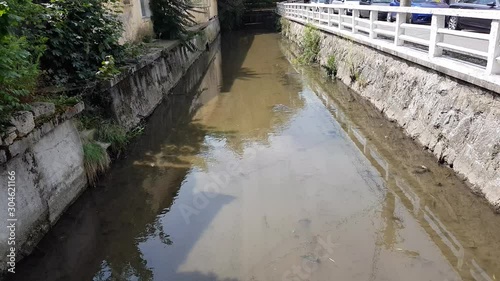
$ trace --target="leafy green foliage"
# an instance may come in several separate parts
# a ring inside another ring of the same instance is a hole
[[[69,82],[79,82],[94,78],[99,67],[109,54],[118,60],[123,58],[123,47],[118,43],[122,30],[122,22],[117,18],[115,0],[51,0],[49,4],[45,4],[47,18],[43,25],[37,25],[37,36],[48,38],[46,51],[41,59],[41,66],[47,73],[49,78],[55,80],[56,84],[61,84]]]
[[[185,41],[189,40],[191,35],[186,28],[187,26],[194,25],[195,21],[192,17],[192,13],[196,12],[190,4],[189,0],[150,0],[150,7],[152,14],[153,27],[156,35],[161,39],[180,39]]]
[[[44,49],[35,42],[28,42],[20,27],[24,23],[30,23],[32,19],[28,19],[31,10],[36,10],[36,6],[29,1],[19,0],[10,0],[8,1],[0,2],[0,129],[4,128],[7,123],[10,116],[13,112],[24,108],[23,101],[33,91],[36,86],[40,72],[38,65],[39,56]]]
[[[308,24],[305,29],[303,40],[303,53],[299,58],[299,62],[303,64],[310,64],[316,62],[320,49],[320,35],[317,29],[313,26]]]
[[[114,77],[115,76],[120,73],[120,70],[116,67],[114,57],[112,56],[106,56],[105,60],[101,63],[102,66],[100,67],[98,72],[96,74],[98,78],[103,80],[107,80]]]

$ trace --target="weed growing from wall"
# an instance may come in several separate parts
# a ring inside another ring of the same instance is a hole
[[[95,142],[88,142],[83,145],[84,161],[84,167],[87,177],[89,184],[93,186],[96,184],[98,175],[104,172],[109,166],[111,161],[109,156],[107,152],[104,147]]]
[[[322,66],[324,67],[326,71],[328,76],[334,78],[332,77],[336,77],[337,73],[337,65],[336,60],[334,55],[330,55],[328,58],[326,65]]]
[[[286,37],[290,34],[290,28],[291,24],[290,23],[286,18],[282,17],[281,16],[279,23],[279,27],[281,30],[282,35]]]
[[[313,26],[308,24],[305,28],[303,39],[303,51],[302,55],[298,59],[301,64],[311,64],[317,62],[317,57],[320,51],[320,34],[318,30]]]
[[[109,120],[104,120],[102,117],[86,114],[78,116],[78,128],[80,131],[89,130],[96,130],[93,138],[97,141],[110,144],[110,148],[109,149],[112,156],[117,157],[124,151],[132,139],[142,134],[144,128],[143,126],[139,126],[127,132],[127,131],[124,127]]]

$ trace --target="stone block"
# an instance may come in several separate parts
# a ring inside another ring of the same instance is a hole
[[[15,131],[8,133],[7,134],[4,139],[5,143],[5,145],[11,145],[17,137],[17,135]]]
[[[42,117],[49,116],[55,113],[55,106],[53,103],[45,102],[37,102],[31,104],[32,111],[35,119]]]
[[[68,109],[66,111],[63,115],[62,118],[66,120],[71,118],[77,114],[83,111],[85,107],[84,104],[84,102],[80,102]]]
[[[23,138],[16,141],[11,145],[8,148],[11,157],[15,157],[17,155],[24,153],[28,147],[32,146],[33,145],[38,141],[40,140],[42,131],[39,127],[39,129],[33,130],[30,134]]]
[[[12,158],[18,155],[26,150],[28,146],[27,138],[23,138],[23,139],[17,141],[12,144],[8,147],[9,152]]]
[[[11,119],[11,124],[15,126],[18,133],[18,136],[22,137],[26,135],[34,129],[35,127],[34,117],[32,112],[26,111],[21,111],[14,114]]]
[[[41,134],[42,136],[48,133],[53,130],[55,126],[54,125],[52,121],[49,121],[45,123],[41,126]]]

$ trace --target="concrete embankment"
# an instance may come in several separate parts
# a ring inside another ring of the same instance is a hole
[[[30,254],[40,240],[58,220],[66,209],[81,195],[88,185],[88,180],[85,173],[83,147],[80,134],[72,117],[84,109],[82,102],[60,114],[36,117],[37,112],[26,112],[22,124],[12,129],[12,139],[9,143],[3,142],[0,148],[0,179],[3,183],[0,194],[0,221],[7,224],[9,217],[8,208],[15,203],[16,228],[14,234],[15,245],[7,243],[13,232],[5,227],[0,227],[0,274],[7,269],[8,256],[11,251],[11,247],[15,247],[16,262]],[[161,102],[171,94],[171,90],[180,82],[189,91],[197,85],[203,76],[218,47],[219,41],[219,20],[215,18],[199,28],[198,35],[192,39],[192,48],[188,48],[178,42],[169,42],[159,43],[134,66],[102,87],[100,91],[95,91],[96,96],[105,97],[101,104],[118,123],[130,130],[144,118],[148,117]],[[15,186],[15,193],[11,192],[7,184],[10,180]],[[15,180],[11,180],[9,172],[15,172]]]
[[[318,30],[321,34],[320,46],[321,50],[318,55],[318,61],[322,66],[326,66],[330,58],[334,58],[338,79],[348,85],[384,113],[386,117],[398,123],[407,133],[435,155],[439,162],[448,165],[471,184],[473,191],[484,196],[496,210],[500,212],[500,94],[489,91],[390,55],[366,46],[360,45],[340,37]],[[297,22],[289,21],[290,25],[286,27],[285,36],[298,46],[303,43],[305,26]]]

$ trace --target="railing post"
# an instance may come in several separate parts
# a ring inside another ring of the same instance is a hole
[[[404,41],[400,39],[400,35],[403,35],[404,33],[404,29],[401,25],[406,22],[406,13],[397,12],[396,18],[396,22],[395,37],[394,42],[396,46],[400,46],[403,45]]]
[[[500,55],[500,49],[499,45],[500,41],[500,20],[493,20],[491,24],[491,28],[489,42],[486,72],[487,75],[498,74],[500,70],[500,66],[496,58]]]
[[[376,22],[378,19],[378,11],[370,11],[370,29],[369,38],[374,39],[378,38],[377,37],[377,33],[374,31],[376,27]]]
[[[345,9],[341,8],[340,7],[338,14],[338,26],[339,30],[342,30],[342,24],[343,20],[342,15],[344,15],[345,11]]]
[[[356,26],[356,18],[359,18],[359,13],[360,13],[358,9],[352,9],[352,33],[357,33]]]
[[[437,46],[437,43],[442,42],[443,42],[444,35],[439,33],[438,34],[438,29],[446,27],[445,26],[445,16],[443,15],[432,15],[431,26],[431,31],[430,35],[429,54],[430,57],[434,57],[441,56],[443,52],[443,49]]]
[[[332,26],[331,19],[331,17],[333,10],[332,8],[328,8],[328,25],[329,27]]]

